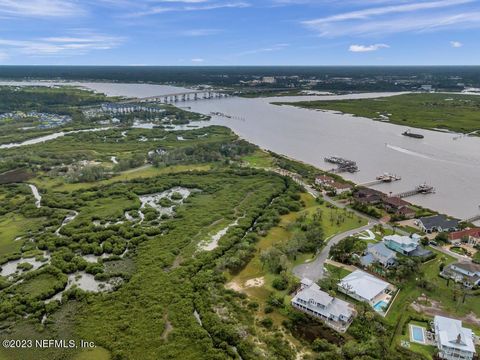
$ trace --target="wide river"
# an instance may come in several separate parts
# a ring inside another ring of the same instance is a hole
[[[419,195],[408,198],[411,202],[464,219],[479,213],[480,199],[480,137],[465,137],[455,140],[456,135],[447,133],[423,130],[414,130],[425,135],[424,139],[414,139],[400,135],[408,128],[401,126],[379,122],[364,118],[326,112],[296,108],[291,106],[280,106],[269,104],[274,101],[293,101],[301,99],[327,100],[390,96],[394,94],[372,93],[353,95],[267,98],[254,99],[230,98],[211,100],[202,100],[179,103],[179,106],[191,107],[192,111],[208,114],[218,112],[232,116],[233,118],[213,116],[211,123],[227,126],[247,140],[264,148],[305,162],[326,170],[333,166],[324,162],[324,156],[335,155],[356,161],[361,171],[355,174],[344,174],[345,177],[357,183],[369,182],[386,171],[401,176],[403,180],[393,183],[374,186],[378,189],[388,193],[396,193],[412,189],[417,185],[425,182],[435,187],[437,193],[429,195]],[[169,86],[141,84],[101,83],[77,83],[94,90],[113,96],[144,97],[176,92],[181,89]]]

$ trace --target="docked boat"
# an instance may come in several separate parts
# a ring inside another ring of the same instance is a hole
[[[424,135],[415,133],[413,133],[409,130],[406,130],[406,131],[402,133],[402,135],[410,137],[419,139],[423,139],[424,137]]]

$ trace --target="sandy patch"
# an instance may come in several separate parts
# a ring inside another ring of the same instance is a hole
[[[452,315],[444,311],[440,302],[427,298],[424,294],[415,301],[410,305],[416,311],[427,315],[432,316],[438,315],[446,317],[452,317]],[[465,316],[461,317],[453,316],[467,323],[473,324],[479,327],[480,323],[480,319],[474,313],[470,313]]]
[[[245,282],[245,288],[256,287],[260,287],[264,285],[265,281],[264,277],[260,277],[258,278],[250,279]]]
[[[228,283],[224,286],[228,289],[233,290],[239,292],[241,292],[243,290],[241,286],[237,283],[237,282],[233,281]]]

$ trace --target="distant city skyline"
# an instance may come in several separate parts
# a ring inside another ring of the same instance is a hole
[[[480,0],[474,0],[330,0],[70,0],[0,0],[0,20],[3,26],[0,35],[0,65],[256,65],[480,65]]]

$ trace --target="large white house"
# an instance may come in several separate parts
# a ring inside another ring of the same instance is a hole
[[[331,296],[327,293],[321,290],[319,286],[309,279],[302,279],[300,289],[293,298],[291,302],[292,306],[306,313],[322,320],[325,324],[338,331],[345,332],[355,316],[356,312],[353,306],[349,303],[340,299]]]
[[[385,310],[389,303],[396,288],[391,284],[368,273],[360,270],[356,270],[342,279],[338,285],[338,290],[346,294],[359,301],[365,302],[372,306],[376,311],[381,313]]]
[[[458,320],[440,316],[435,316],[434,321],[434,327],[435,337],[439,351],[439,355],[442,359],[451,360],[472,360],[475,353],[475,348],[473,340],[473,333],[471,329],[462,327],[462,322]]]

